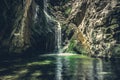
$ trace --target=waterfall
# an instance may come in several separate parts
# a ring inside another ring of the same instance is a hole
[[[60,53],[61,45],[61,27],[60,22],[56,20],[51,16],[49,15],[48,10],[48,0],[44,0],[44,9],[43,9],[46,19],[46,20],[48,23],[52,21],[57,23],[57,26],[55,28],[55,52],[56,50],[59,54]]]
[[[56,32],[56,36],[57,40],[56,38],[57,42],[56,40],[57,44],[57,49],[60,54],[61,44],[61,27],[60,22],[56,22],[58,23]]]

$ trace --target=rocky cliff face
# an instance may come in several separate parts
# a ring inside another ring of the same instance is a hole
[[[7,1],[6,0],[2,0],[0,1],[1,7],[1,11],[0,15],[1,17],[0,21],[1,19],[1,25],[0,23],[1,29],[0,34],[1,32],[2,36],[0,36],[0,41],[1,45],[0,47],[1,51],[6,52],[15,52],[19,53],[23,51],[29,47],[30,45],[30,33],[31,21],[32,13],[30,14],[31,9],[30,8],[32,7],[30,7],[32,3],[32,0],[24,0],[26,1],[19,0],[15,1],[11,0]]]
[[[79,27],[78,25],[80,31],[82,32],[86,39],[86,40],[85,44],[86,42],[90,47],[90,51],[92,55],[99,56],[108,57],[119,54],[120,47],[119,46],[120,37],[119,33],[120,29],[120,1],[116,0],[105,0],[107,1],[101,0],[93,1],[91,0],[90,2],[90,0],[86,2],[86,5],[87,9],[86,9],[84,17],[81,23],[80,25],[79,23]]]
[[[44,12],[44,4],[43,0],[11,0],[7,1],[5,0],[1,0],[0,3],[1,6],[0,11],[1,9],[0,18],[1,18],[0,25],[1,30],[0,31],[1,36],[0,37],[0,51],[2,52],[21,53],[27,50],[28,52],[28,50],[36,52],[37,50],[40,54],[40,52],[49,52],[54,50],[55,48],[55,28],[57,24],[56,22],[52,21],[47,18],[46,19],[46,14]]]
[[[75,52],[92,56],[103,57],[109,57],[119,55],[120,49],[120,1],[118,0],[66,0],[16,0],[11,0],[7,1],[5,0],[1,0],[0,3],[1,5],[0,9],[3,13],[0,13],[0,29],[1,27],[0,34],[1,34],[0,39],[1,50],[7,50],[13,52],[21,52],[28,49],[28,48],[32,47],[32,49],[36,49],[42,51],[42,52],[47,51],[54,51],[56,43],[55,42],[55,33],[57,24],[56,21],[59,21],[61,25],[62,29],[62,45],[64,50],[62,51],[67,52]],[[48,15],[45,11],[44,11],[46,7]],[[47,3],[45,6],[45,1],[47,1]]]
[[[65,51],[75,51],[80,53],[84,53],[88,55],[100,57],[108,57],[116,55],[119,55],[120,49],[120,27],[120,1],[118,0],[94,0],[68,0],[62,1],[56,0],[59,1],[55,3],[54,4],[52,0],[50,0],[52,5],[54,14],[58,20],[63,24],[62,28],[63,32],[63,39],[64,43],[63,44],[65,47]]]

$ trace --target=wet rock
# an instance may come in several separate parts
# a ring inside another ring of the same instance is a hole
[[[84,54],[95,56],[98,57],[109,57],[117,55],[120,55],[119,53],[120,33],[120,1],[118,0],[94,0],[96,1],[90,0],[49,0],[48,3],[48,10],[47,10],[51,17],[51,19],[54,19],[60,22],[62,26],[62,35],[63,47],[71,48],[67,50],[72,50],[78,53],[85,53],[81,51],[84,47],[84,49],[87,53]],[[18,0],[11,1],[7,1],[7,5],[3,0],[4,4],[4,6],[0,0],[0,5],[6,9],[0,8],[0,9],[2,13],[0,13],[1,22],[0,26],[4,26],[6,27],[1,27],[0,34],[1,34],[0,39],[0,44],[4,46],[0,49],[7,48],[13,52],[15,48],[15,52],[20,52],[26,49],[30,46],[37,48],[37,51],[40,47],[41,51],[53,51],[55,46],[55,42],[54,44],[55,38],[55,26],[57,26],[56,22],[49,19],[46,19],[46,15],[44,11],[44,9],[43,0],[32,0],[31,4],[27,5],[27,2],[23,4],[22,1]],[[74,44],[72,44],[75,40],[75,42],[74,46],[70,46]],[[40,7],[38,8],[35,7],[38,6]],[[27,8],[28,12],[25,9]],[[36,10],[39,9],[38,12]]]
[[[88,47],[89,45],[88,53],[97,57],[97,56],[104,57],[109,57],[116,54],[119,54],[119,47],[115,47],[116,43],[119,43],[120,39],[120,5],[119,6],[120,1],[118,0],[105,0],[107,1],[102,0],[98,0],[94,1],[90,0],[70,0],[72,1],[68,3],[71,4],[72,8],[72,9],[70,13],[66,19],[64,19],[68,24],[72,23],[77,26],[74,26],[75,30],[76,29],[73,35],[73,36],[77,36],[79,37],[74,37],[75,40],[77,40],[77,43],[82,44],[80,46]],[[76,51],[81,53],[79,48],[75,48]],[[65,30],[69,29],[69,31],[72,31],[72,28],[66,28]],[[64,38],[68,38],[68,36],[64,36]],[[66,7],[62,8],[65,9],[65,8]],[[73,37],[70,38],[73,39]],[[65,26],[68,27],[70,26]],[[60,5],[59,7],[61,7]],[[77,47],[77,45],[75,46]]]

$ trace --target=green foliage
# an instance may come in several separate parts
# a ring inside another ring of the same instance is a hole
[[[74,28],[73,30],[74,27],[66,25],[62,25],[62,31],[65,32],[65,36],[68,37],[72,37],[74,33]]]
[[[111,21],[111,24],[117,23],[117,19],[115,18],[114,17]]]
[[[87,50],[82,46],[84,45],[78,44],[77,44],[76,40],[72,39],[71,39],[69,43],[69,45],[66,51],[65,49],[65,52],[75,53],[80,54],[87,55]]]
[[[74,49],[74,51],[80,54],[87,55],[87,50],[82,46],[84,45],[78,44],[77,44]]]
[[[75,52],[74,49],[76,43],[75,40],[72,39],[72,41],[71,39],[67,50],[66,51],[66,52],[70,52],[74,53]]]
[[[64,11],[65,18],[66,17],[68,17],[71,12],[72,8],[73,7],[67,7]]]
[[[120,26],[117,24],[113,24],[109,26],[109,28],[114,29]]]
[[[64,24],[61,25],[62,31],[65,31],[67,28],[68,27]]]
[[[67,36],[72,32],[72,28],[68,27],[66,30],[66,34]]]
[[[66,57],[72,59],[75,58],[79,58],[88,59],[92,59],[90,57],[83,55],[77,55],[79,54],[75,55],[68,56]]]

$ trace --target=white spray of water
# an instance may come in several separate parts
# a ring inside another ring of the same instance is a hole
[[[60,54],[61,44],[61,27],[60,22],[56,20],[51,16],[49,15],[48,10],[48,0],[44,0],[44,9],[43,10],[46,17],[46,21],[48,22],[52,21],[57,22],[57,26],[55,30],[55,44],[56,44],[55,48]]]

